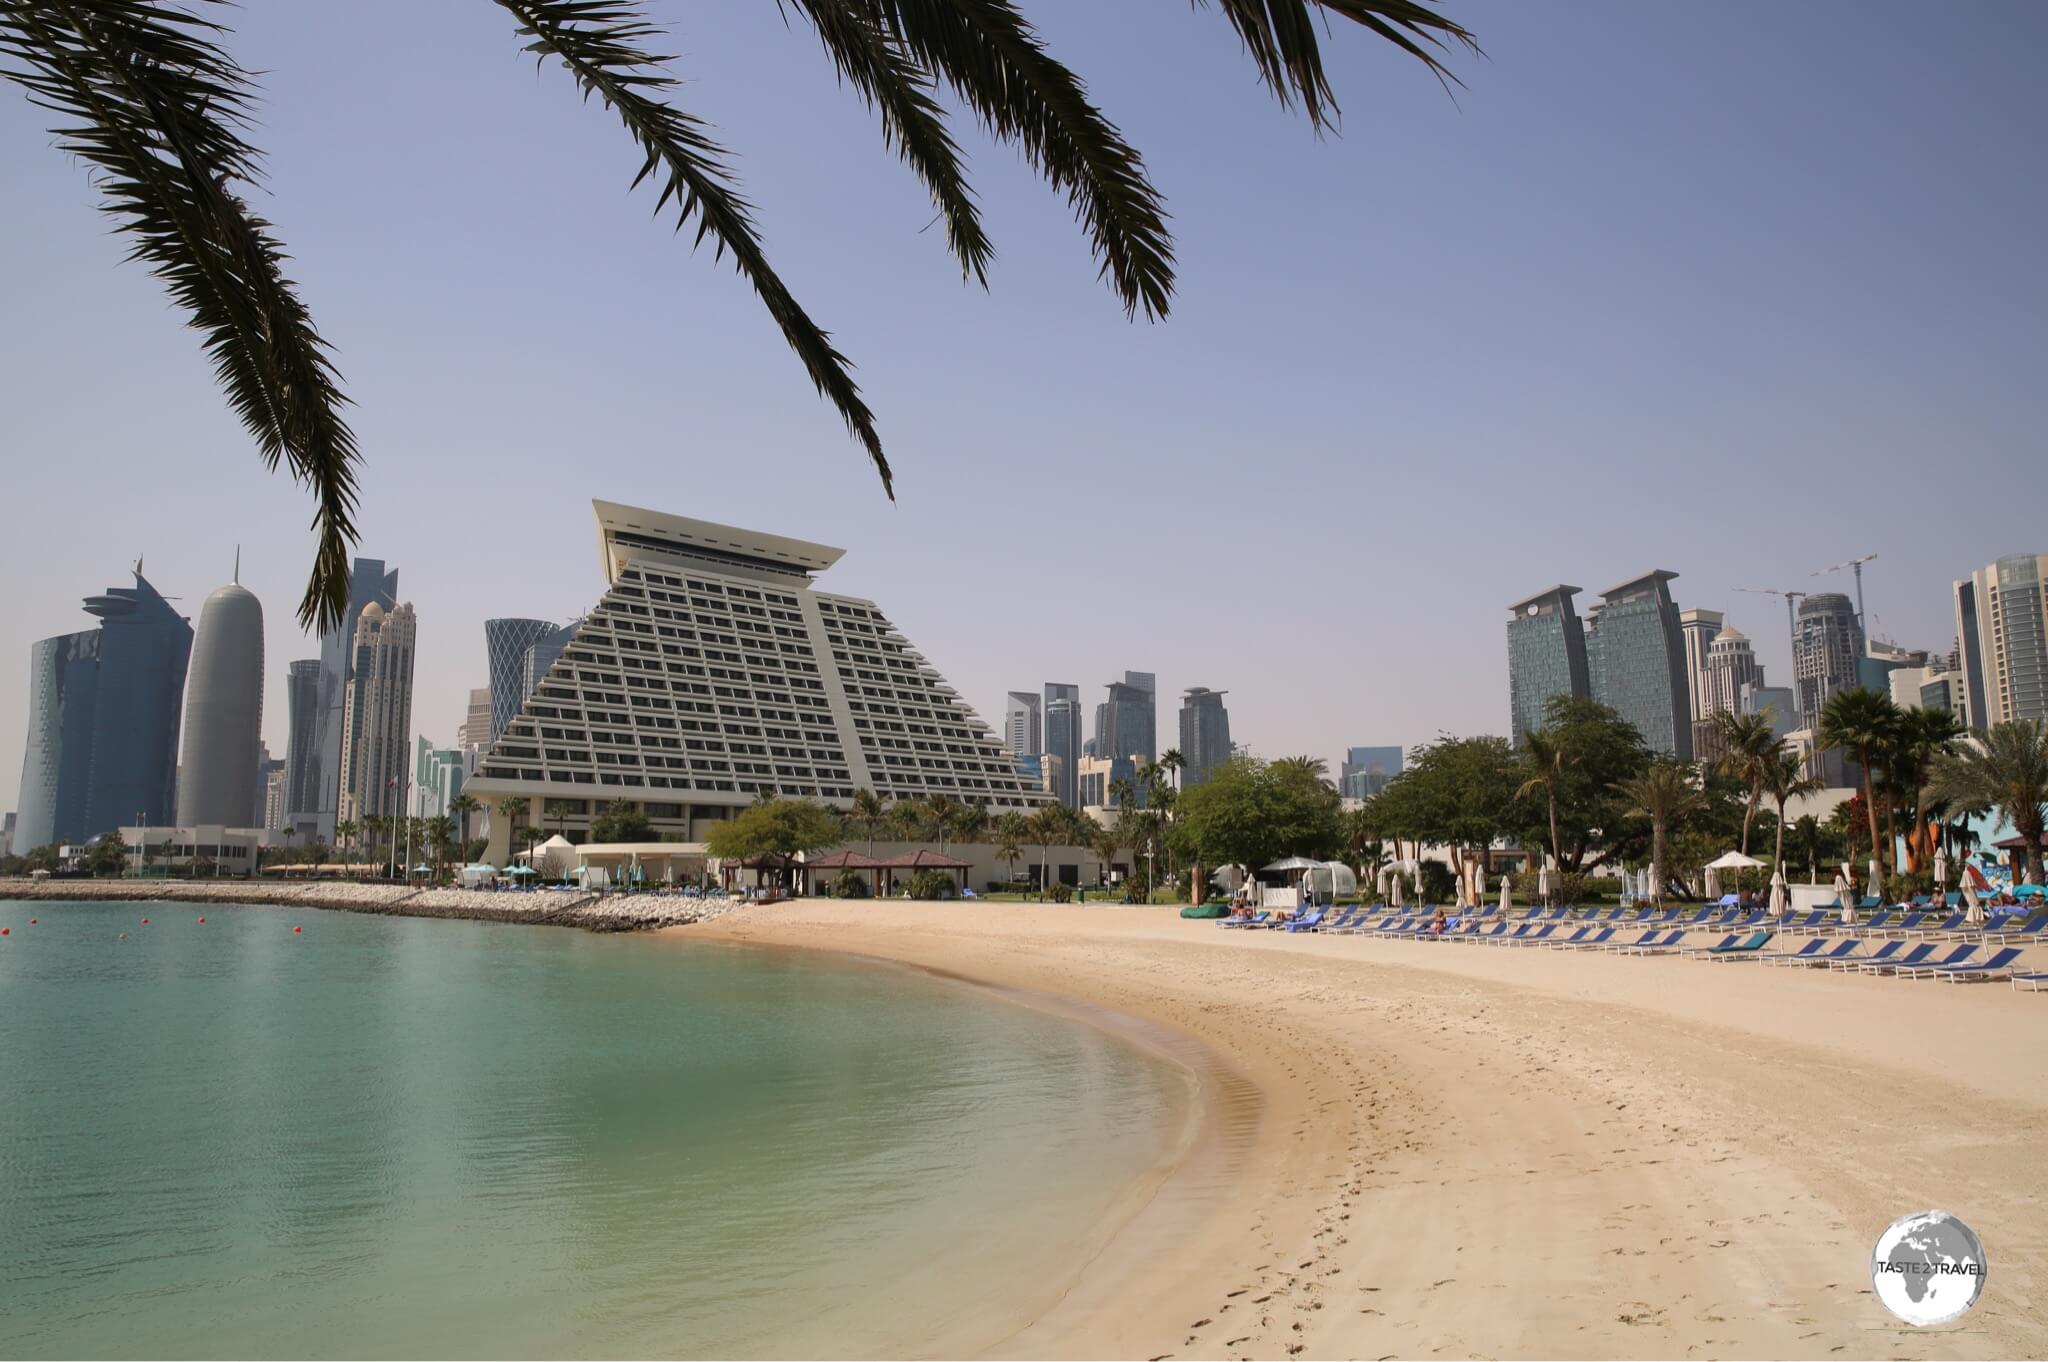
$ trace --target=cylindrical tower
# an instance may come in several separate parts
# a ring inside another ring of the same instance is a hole
[[[237,583],[217,589],[204,603],[194,641],[185,699],[182,761],[178,785],[177,816],[179,826],[213,825],[248,828],[260,825],[260,811],[252,808],[261,729],[263,650],[263,615],[257,598]]]

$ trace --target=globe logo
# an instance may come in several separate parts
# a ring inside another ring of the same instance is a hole
[[[1982,1244],[1968,1226],[1946,1211],[1931,1210],[1899,1218],[1881,1234],[1872,1253],[1872,1281],[1877,1298],[1896,1316],[1915,1326],[1926,1327],[1956,1319],[1974,1306],[1984,1287],[1986,1266]]]

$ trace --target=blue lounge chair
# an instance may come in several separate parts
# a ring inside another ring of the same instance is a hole
[[[1907,948],[1907,943],[1902,939],[1891,939],[1883,942],[1872,954],[1865,956],[1853,955],[1818,959],[1812,962],[1817,967],[1832,969],[1851,970],[1866,964],[1888,962]]]
[[[1935,971],[1964,963],[1978,951],[1977,945],[1965,943],[1953,947],[1949,955],[1939,960],[1934,960],[1896,967],[1890,971],[1894,977],[1913,979],[1932,978]]]
[[[1832,948],[1819,951],[1809,951],[1765,958],[1766,964],[1793,964],[1810,967],[1824,967],[1833,961],[1854,958],[1864,944],[1860,939],[1851,938],[1836,942]],[[1824,942],[1825,938],[1815,939]]]
[[[1737,958],[1751,958],[1768,944],[1774,934],[1769,931],[1754,931],[1745,936],[1737,935],[1731,936],[1716,946],[1699,948],[1681,952],[1684,956],[1713,960],[1723,960]]]
[[[1982,981],[2006,977],[2012,974],[2012,964],[2023,952],[2023,948],[2007,946],[2001,949],[1988,959],[1981,962],[1932,967],[1931,975],[1914,977],[1932,977],[1948,982],[1965,982]]]
[[[2048,973],[2036,972],[2015,972],[2010,977],[2010,982],[2015,991],[2024,991],[2039,992],[2048,986]]]
[[[1764,964],[1778,964],[1792,962],[1802,962],[1817,955],[1827,947],[1827,940],[1817,937],[1810,940],[1797,951],[1782,951],[1767,953],[1759,958]],[[1856,943],[1847,943],[1852,950]]]
[[[1659,955],[1680,954],[1686,947],[1687,940],[1691,933],[1689,929],[1673,929],[1663,941],[1646,946],[1626,947],[1622,948],[1622,953],[1654,956]],[[1739,938],[1731,935],[1723,938],[1724,943],[1731,943]]]
[[[1314,910],[1300,917],[1283,923],[1285,930],[1291,932],[1313,931],[1321,925],[1325,919],[1326,914],[1320,910]]]
[[[1906,952],[1895,957],[1883,958],[1874,957],[1868,960],[1849,962],[1845,967],[1873,974],[1888,973],[1897,968],[1916,965],[1929,959],[1937,948],[1936,942],[1922,941],[1911,946]]]
[[[1638,947],[1653,945],[1665,934],[1653,928],[1641,932],[1634,940],[1622,941],[1606,940],[1588,943],[1574,949],[1598,949],[1617,951]]]
[[[1597,948],[1607,945],[1615,935],[1617,928],[1610,926],[1599,928],[1583,938],[1576,938],[1566,941],[1547,943],[1558,949],[1580,950]]]
[[[1240,928],[1264,926],[1271,917],[1271,913],[1263,911],[1249,919],[1219,919],[1219,925],[1225,928]]]

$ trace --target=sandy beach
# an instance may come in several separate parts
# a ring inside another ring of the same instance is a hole
[[[2048,1270],[2048,1001],[1997,985],[1956,986],[1736,965],[1222,930],[1170,910],[797,901],[662,933],[677,948],[708,939],[863,954],[1128,1016],[1179,1038],[1204,1100],[1200,1132],[1113,1225],[1080,1228],[1067,1280],[1041,1284],[1023,1319],[1016,1299],[988,1301],[985,1335],[992,1356],[1263,1357],[1997,1357],[2041,1355],[2048,1329],[2034,1280]],[[1917,1331],[1888,1315],[1869,1289],[1868,1262],[1877,1234],[1896,1217],[1932,1207],[1956,1213],[1984,1240],[1990,1271],[1981,1303],[1953,1327]]]

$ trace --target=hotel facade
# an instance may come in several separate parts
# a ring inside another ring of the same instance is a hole
[[[1000,811],[1037,809],[1048,797],[1023,779],[1005,746],[871,601],[819,591],[813,580],[843,556],[837,548],[603,501],[593,502],[606,590],[464,787],[493,811],[509,800],[525,800],[523,815],[491,817],[487,860],[505,862],[516,822],[586,840],[591,820],[615,801],[638,808],[665,838],[691,843],[760,796],[806,798],[844,809],[861,788],[893,800],[945,795]]]

